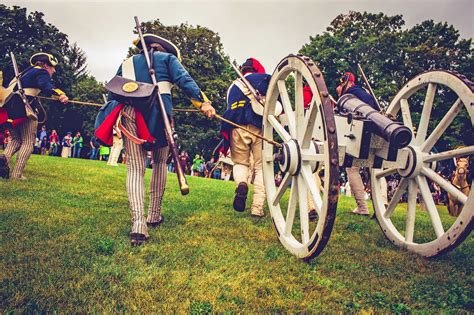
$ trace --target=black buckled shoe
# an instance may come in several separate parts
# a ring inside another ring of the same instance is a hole
[[[236,189],[233,204],[234,209],[239,212],[243,212],[245,210],[246,206],[246,202],[248,190],[248,186],[245,182],[241,182]]]
[[[146,235],[145,235],[141,233],[130,233],[131,246],[133,247],[140,246],[144,243],[147,239]]]
[[[147,226],[149,227],[156,228],[164,222],[164,216],[162,215],[160,215],[158,221],[154,222],[147,222]]]
[[[9,168],[7,160],[5,155],[1,154],[3,155],[0,155],[0,177],[6,179],[10,178],[9,177]]]

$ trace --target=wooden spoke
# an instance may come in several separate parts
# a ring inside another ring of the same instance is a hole
[[[474,146],[470,146],[458,149],[455,149],[448,151],[428,155],[427,154],[423,160],[424,162],[428,162],[446,160],[462,156],[469,155],[474,155]]]
[[[408,186],[408,193],[407,212],[406,219],[405,240],[408,242],[413,242],[415,224],[416,212],[416,208],[417,190],[416,183],[413,179],[409,179]]]
[[[395,168],[389,168],[384,170],[383,170],[376,173],[376,178],[378,179],[383,178],[396,172],[398,170]]]
[[[314,129],[317,116],[318,110],[316,103],[317,102],[312,101],[309,108],[306,113],[304,120],[303,127],[303,131],[300,138],[299,139],[301,143],[301,147],[304,149],[308,148],[312,139],[313,131]]]
[[[311,162],[313,161],[320,162],[324,161],[324,154],[310,153],[302,153],[302,161],[307,161]]]
[[[285,129],[278,121],[275,116],[271,115],[268,115],[268,120],[271,125],[273,128],[281,138],[282,138],[283,142],[287,142],[291,140],[291,137]]]
[[[408,100],[404,98],[403,97],[400,101],[400,105],[402,114],[402,118],[405,125],[411,130],[413,130],[413,125]]]
[[[321,212],[323,208],[323,202],[321,196],[321,192],[315,180],[314,176],[319,176],[314,174],[313,174],[309,166],[308,165],[304,165],[301,169],[301,175],[302,175],[307,187],[308,187],[315,205],[318,215],[321,215]]]
[[[273,162],[274,160],[274,156],[271,151],[269,151],[264,153],[263,154],[263,158],[262,158],[264,162]]]
[[[286,216],[284,234],[286,235],[290,235],[292,231],[293,224],[295,216],[297,203],[298,201],[298,181],[294,180],[290,190],[290,195],[288,205],[288,210]]]
[[[282,103],[283,108],[288,121],[288,125],[291,136],[296,139],[297,138],[296,119],[292,106],[286,85],[284,80],[279,80],[277,83],[278,89]]]
[[[399,186],[393,196],[389,203],[389,204],[384,214],[384,217],[387,218],[391,217],[391,216],[404,192],[407,188],[408,184],[408,179],[406,178],[402,178],[399,183]]]
[[[441,120],[437,126],[427,139],[423,143],[421,146],[421,150],[424,152],[429,152],[449,126],[462,108],[463,104],[459,98],[456,101],[445,116]]]
[[[301,236],[302,244],[307,244],[309,241],[309,223],[308,208],[307,189],[304,189],[305,185],[304,180],[302,176],[297,176],[298,186],[302,189],[298,189],[299,201],[300,227],[301,225]]]
[[[427,134],[428,126],[430,121],[431,113],[437,86],[433,83],[429,83],[426,94],[419,125],[417,131],[416,137],[414,143],[419,146],[425,139]]]
[[[444,229],[442,225],[441,219],[433,199],[426,177],[420,175],[416,177],[416,181],[418,185],[421,195],[424,201],[435,232],[438,238],[444,234]]]
[[[290,184],[291,180],[291,175],[288,173],[286,173],[283,178],[272,200],[272,205],[274,206],[278,205],[282,197]]]
[[[423,167],[421,171],[423,175],[424,175],[429,178],[435,182],[442,188],[446,191],[454,196],[457,200],[463,204],[467,203],[467,196],[465,195],[458,189],[448,181],[446,180],[431,169],[426,167]]]

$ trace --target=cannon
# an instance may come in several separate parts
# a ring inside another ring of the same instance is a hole
[[[385,113],[379,113],[351,95],[342,96],[334,109],[321,71],[309,57],[298,55],[289,55],[280,61],[273,73],[266,96],[266,102],[263,117],[263,137],[281,143],[277,146],[269,142],[263,142],[262,163],[268,206],[278,239],[289,252],[304,260],[312,259],[322,252],[329,240],[334,224],[338,199],[339,167],[361,166],[369,168],[372,201],[377,221],[390,243],[426,257],[435,257],[455,248],[468,236],[472,229],[474,208],[474,189],[466,196],[458,188],[436,172],[438,163],[462,156],[473,156],[474,145],[457,148],[444,145],[447,149],[435,152],[434,147],[442,138],[449,126],[461,119],[468,122],[471,129],[465,131],[473,134],[474,116],[474,84],[462,75],[445,71],[428,71],[417,76],[404,85],[390,103]],[[464,207],[457,218],[450,217],[444,207],[436,205],[430,188],[436,185],[456,198]],[[383,198],[387,178],[398,178],[398,186],[387,200]],[[313,96],[308,108],[304,108],[303,89],[304,85],[309,85]],[[314,203],[317,215],[315,221],[309,220],[309,203]],[[433,110],[446,112],[439,122],[431,120]],[[283,171],[283,179],[278,187],[275,183],[275,170]],[[285,119],[276,114],[277,101],[283,105]],[[422,109],[421,113],[412,112],[416,105]],[[403,194],[407,204],[401,202]]]

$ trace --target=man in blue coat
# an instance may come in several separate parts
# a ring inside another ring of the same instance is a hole
[[[226,123],[222,123],[222,134],[230,140],[230,146],[231,158],[234,163],[233,170],[233,176],[237,186],[235,193],[233,205],[234,209],[240,212],[245,210],[248,190],[250,166],[253,164],[255,174],[254,181],[254,194],[251,209],[251,215],[259,217],[264,216],[263,208],[265,199],[265,191],[263,182],[262,163],[262,140],[244,130],[236,128]],[[228,89],[227,100],[227,109],[223,116],[224,118],[241,125],[255,133],[262,135],[262,116],[258,115],[252,108],[252,101],[255,106],[260,106],[249,91],[241,79],[236,79]],[[264,97],[267,91],[271,76],[265,73],[263,66],[254,58],[248,58],[241,68],[242,73],[252,86],[256,90]]]
[[[21,73],[20,78],[21,85],[31,108],[33,112],[27,112],[21,97],[15,92],[18,90],[15,78],[10,84],[8,88],[12,89],[3,108],[0,108],[0,125],[7,123],[12,126],[11,134],[13,138],[4,151],[4,155],[0,155],[0,175],[8,179],[9,173],[9,163],[13,155],[18,152],[16,164],[10,175],[12,179],[26,179],[23,175],[23,171],[32,152],[35,142],[35,137],[38,124],[37,117],[37,113],[38,101],[36,97],[40,92],[48,96],[54,95],[58,97],[59,101],[64,104],[68,102],[68,98],[64,92],[57,88],[52,83],[51,78],[56,71],[55,67],[59,61],[51,54],[41,52],[34,55],[30,58],[30,62],[31,66]]]
[[[132,137],[123,137],[127,158],[127,176],[126,183],[132,219],[131,244],[135,246],[141,245],[148,237],[148,227],[158,227],[164,221],[161,211],[162,199],[167,179],[166,162],[169,152],[168,144],[165,135],[164,124],[160,107],[157,100],[152,105],[138,106],[125,105],[123,109],[122,122],[125,129],[136,138],[145,128],[154,140],[155,146],[146,148],[142,145],[135,142]],[[152,83],[144,53],[151,53],[151,62],[168,117],[172,116],[172,105],[171,88],[176,84],[191,99],[192,103],[202,111],[207,117],[211,118],[215,115],[215,111],[210,102],[204,100],[204,95],[196,83],[180,63],[181,57],[179,49],[168,40],[152,34],[143,34],[147,46],[144,51],[139,38],[133,42],[140,49],[140,53],[125,60],[119,68],[117,75],[139,82]],[[150,186],[150,201],[147,218],[144,217],[144,177],[146,166],[147,150],[151,150],[153,159],[152,164],[152,174]],[[144,125],[140,125],[140,121],[145,121]],[[118,107],[124,105],[116,102]],[[96,135],[100,138],[97,131]]]

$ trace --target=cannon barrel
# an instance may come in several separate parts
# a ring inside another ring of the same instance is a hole
[[[395,122],[393,121],[376,110],[369,105],[365,103],[355,96],[351,94],[346,94],[339,98],[337,104],[339,109],[359,114],[374,123],[375,128],[374,132],[386,140],[392,145],[399,149],[406,147],[412,141],[412,133],[410,129],[399,122]]]

